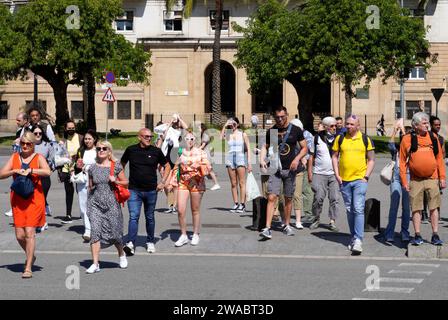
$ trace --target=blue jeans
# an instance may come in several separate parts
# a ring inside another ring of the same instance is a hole
[[[391,199],[389,214],[389,219],[388,224],[384,233],[384,237],[387,239],[394,239],[394,235],[400,200],[400,196],[402,201],[402,211],[401,232],[401,236],[404,237],[409,238],[410,211],[409,193],[402,187],[400,180],[398,167],[396,165],[394,172],[393,180],[390,185]]]
[[[151,191],[145,192],[133,190],[130,190],[131,195],[128,201],[127,200],[129,212],[128,240],[134,244],[136,240],[138,232],[138,225],[142,204],[143,202],[146,221],[147,241],[148,242],[154,243],[155,221],[154,212],[157,200],[157,191]]]
[[[352,239],[352,240],[356,239],[363,240],[364,232],[364,219],[365,198],[367,190],[368,183],[361,180],[349,181],[351,182],[343,181],[341,187],[341,191],[346,208],[347,212],[348,222]]]

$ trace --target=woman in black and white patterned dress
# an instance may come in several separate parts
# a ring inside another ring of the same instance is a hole
[[[106,141],[101,141],[97,143],[96,149],[97,153],[96,164],[91,165],[88,170],[89,180],[89,190],[87,212],[91,225],[91,241],[90,239],[93,263],[86,271],[86,273],[94,273],[100,271],[99,262],[99,255],[101,247],[107,247],[113,245],[117,248],[119,255],[119,262],[120,268],[126,268],[128,264],[123,248],[123,217],[120,205],[115,198],[111,184],[115,183],[127,187],[128,181],[125,175],[122,167],[113,156],[113,152],[111,144]],[[112,160],[115,164],[114,175],[110,175]]]

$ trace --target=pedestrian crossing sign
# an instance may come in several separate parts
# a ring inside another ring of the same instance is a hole
[[[108,89],[105,94],[102,100],[104,102],[115,102],[115,98],[112,92],[111,88],[108,88]]]

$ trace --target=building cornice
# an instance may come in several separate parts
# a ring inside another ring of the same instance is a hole
[[[192,48],[196,50],[200,48],[212,48],[214,43],[214,38],[187,38],[169,37],[165,38],[157,37],[152,37],[150,38],[139,38],[136,43],[143,44],[145,48],[149,49],[156,48]],[[225,38],[221,38],[220,44],[222,49],[232,49],[236,48],[236,41],[242,37],[227,37]]]

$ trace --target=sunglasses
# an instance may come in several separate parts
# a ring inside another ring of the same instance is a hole
[[[284,115],[286,116],[275,116],[274,119],[277,120],[281,120],[286,118],[288,116]]]
[[[34,144],[30,142],[25,142],[21,141],[20,144],[21,146],[25,146],[30,147]]]
[[[34,132],[34,135],[37,136],[42,136],[42,132]]]
[[[337,127],[337,125],[335,123],[334,125],[330,125],[329,127]]]
[[[104,151],[108,151],[108,148],[106,147],[96,147],[96,151],[99,152]]]
[[[153,138],[153,135],[140,135],[141,137],[147,140],[149,140]]]

